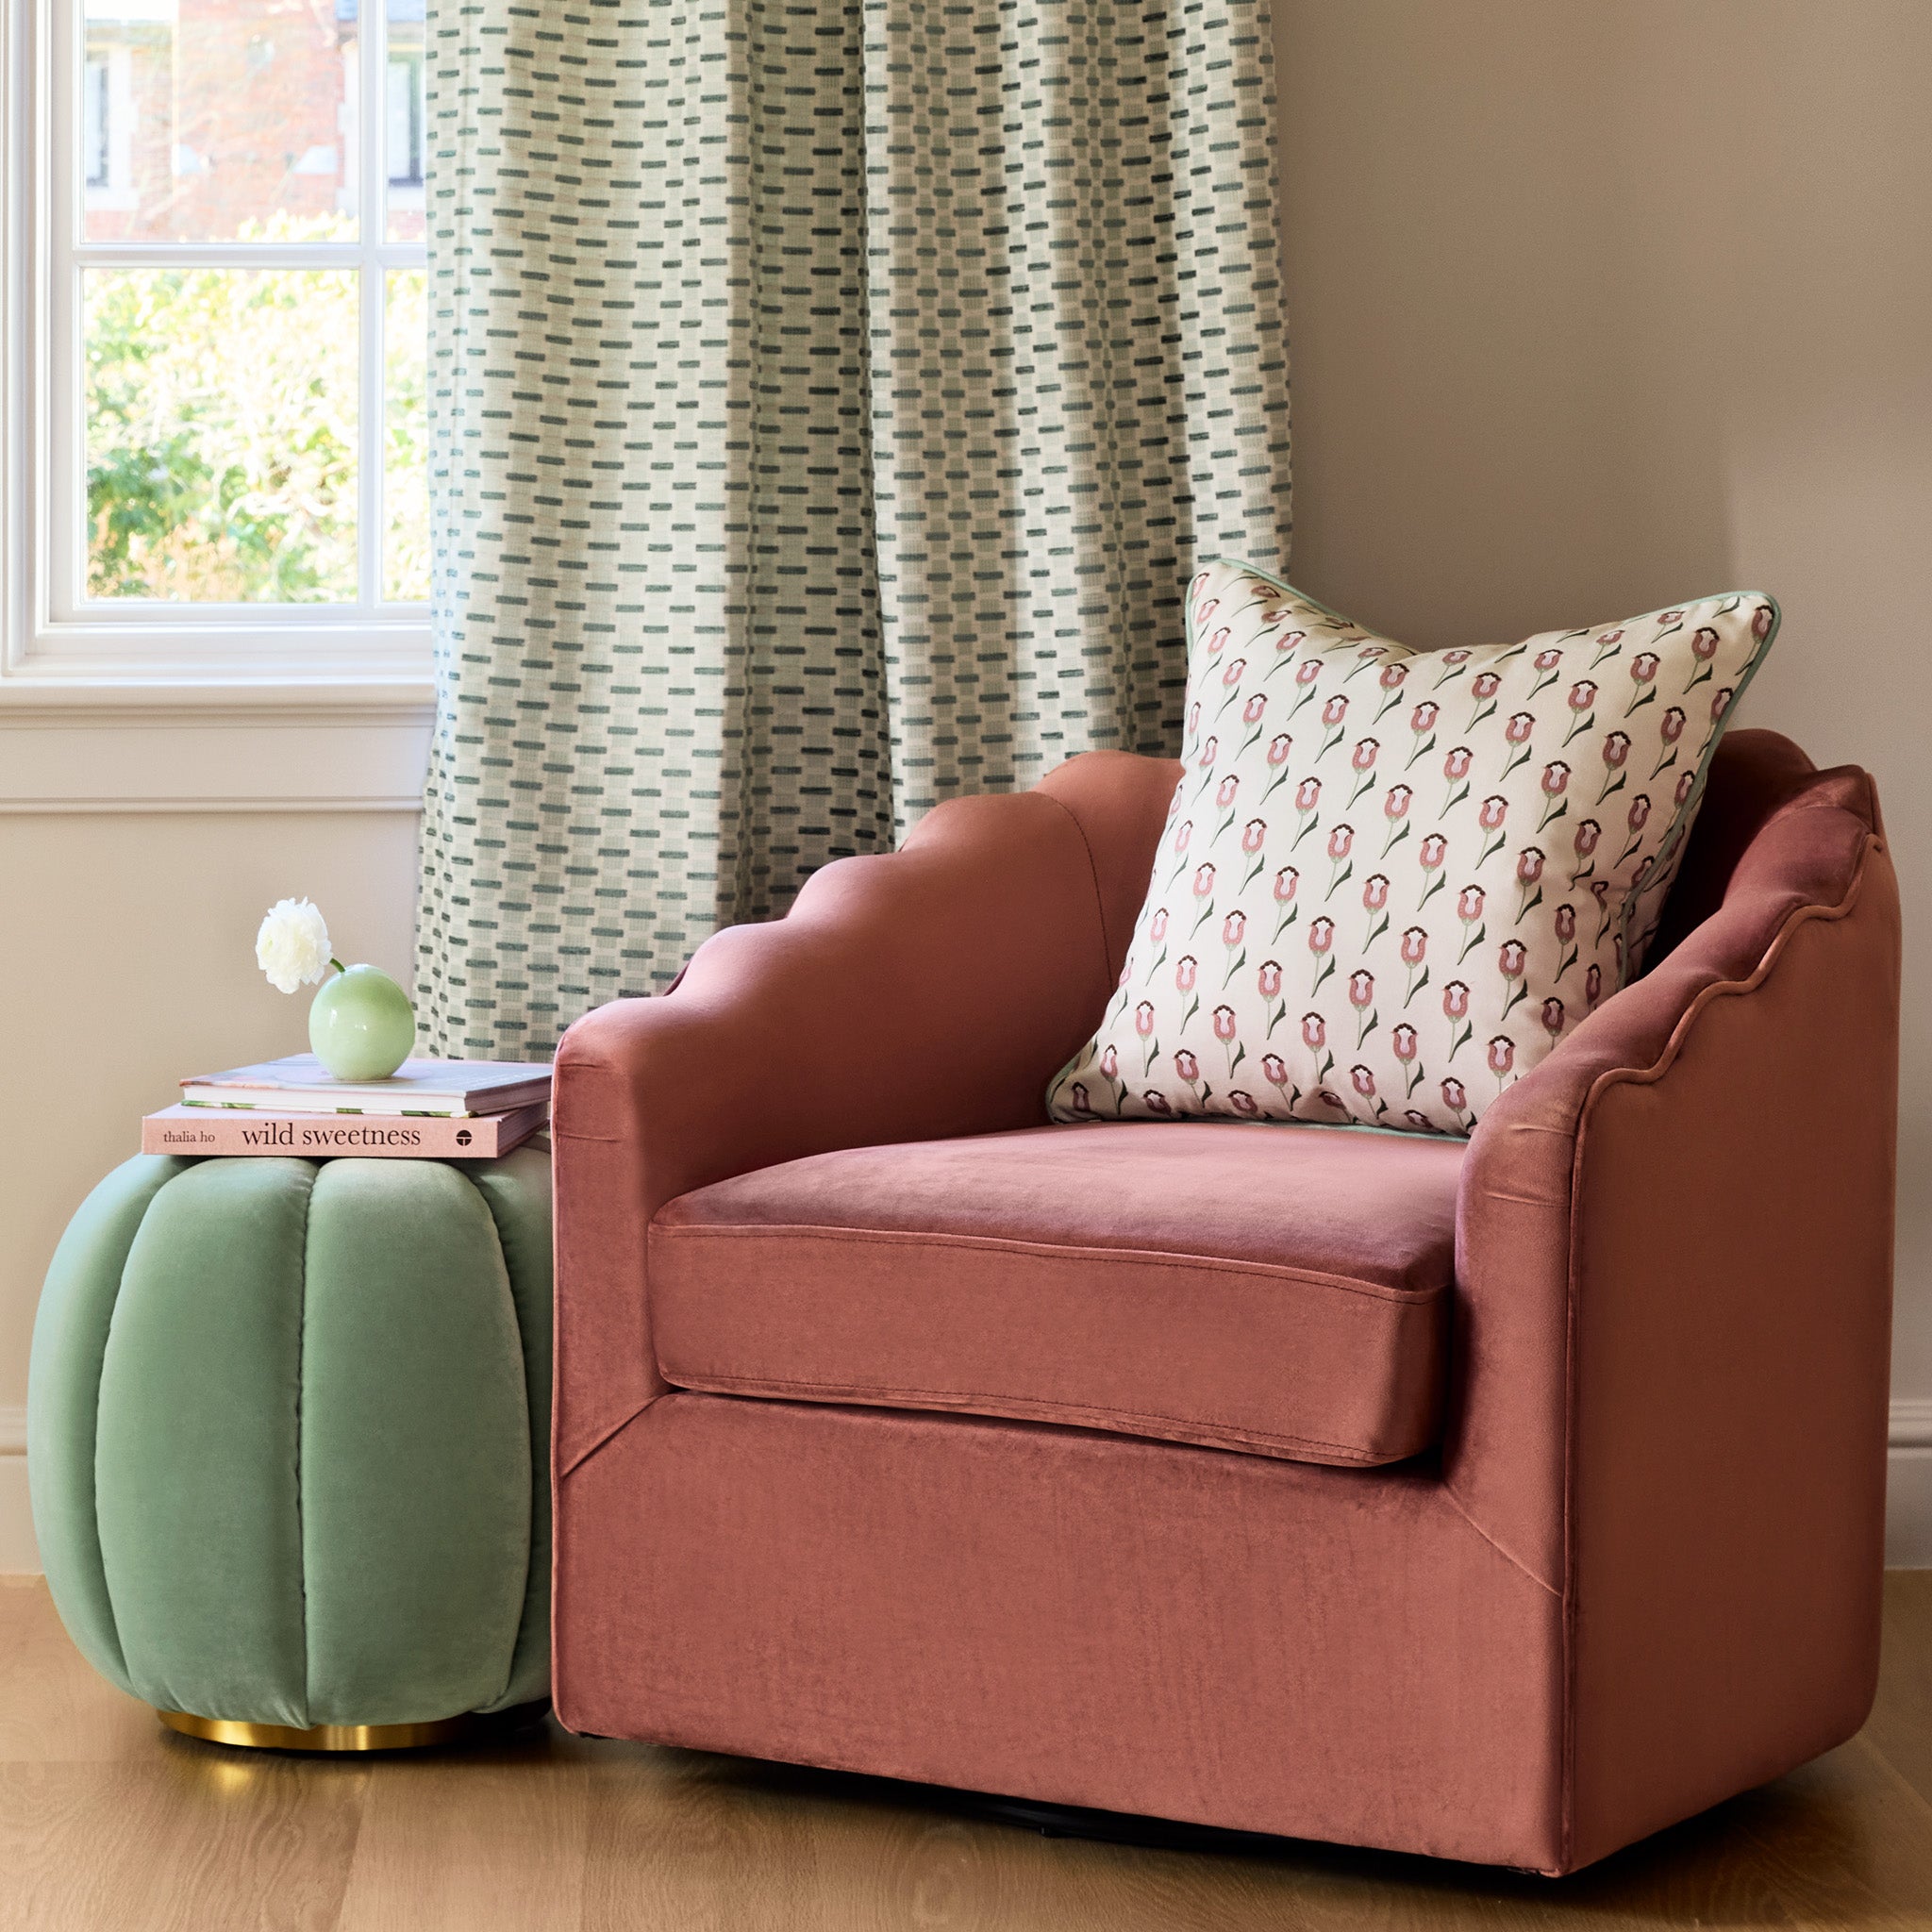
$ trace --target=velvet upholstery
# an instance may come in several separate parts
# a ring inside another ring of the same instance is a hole
[[[835,1152],[758,1171],[675,1199],[653,1224],[648,1251],[658,1374],[675,1388],[1022,1417],[1338,1464],[1389,1463],[1428,1448],[1440,1433],[1460,1142],[1308,1130],[1259,1135],[1240,1124],[1147,1124],[1021,1131]]]
[[[287,1726],[418,1722],[532,1701],[547,1689],[549,1190],[547,1159],[525,1148],[495,1163],[137,1158],[108,1176],[77,1214],[50,1268],[37,1322],[29,1391],[29,1461],[38,1537],[58,1609],[89,1659],[124,1689],[163,1708]]]
[[[665,1387],[654,1365],[643,1250],[650,1219],[671,1198],[738,1174],[833,1148],[975,1134],[1041,1124],[1044,1079],[1090,1033],[1115,973],[1102,886],[1130,868],[1118,855],[1091,856],[1091,826],[1069,803],[1083,788],[1064,783],[1052,791],[952,801],[926,816],[896,854],[836,861],[812,876],[783,921],[723,930],[699,948],[669,996],[609,1002],[572,1026],[558,1051],[552,1126],[576,1158],[558,1161],[558,1324],[576,1344],[558,1356],[555,1452],[571,1467]],[[1096,790],[1161,789],[1160,812],[1173,781],[1167,765],[1121,754],[1090,754],[1072,768],[1098,765]],[[704,1097],[702,1106],[666,1107],[667,1092]],[[947,1013],[951,1038],[935,1038],[930,1015]]]
[[[558,1713],[575,1728],[1154,1815],[1499,1862],[1553,1866],[1560,1861],[1561,1603],[1470,1526],[1423,1463],[1366,1473],[1004,1420],[916,1414],[671,1392],[565,1480],[556,1579]]]
[[[1580,1863],[1818,1753],[1858,1727],[1875,1688],[1890,1345],[1900,940],[1896,885],[1869,778],[1855,770],[1812,774],[1785,741],[1753,731],[1724,746],[1711,786],[1718,837],[1688,857],[1686,886],[1714,908],[1641,980],[1616,997],[1494,1110],[1472,1143],[1458,1210],[1457,1374],[1443,1453],[1444,1483],[1484,1530],[1539,1575],[1564,1583],[1573,1612],[1570,1862]]]
[[[1030,794],[941,808],[899,854],[828,867],[788,920],[708,942],[672,995],[604,1008],[573,1028],[559,1055],[556,1669],[559,1710],[572,1725],[1189,1819],[1566,1871],[1843,1740],[1863,1721],[1875,1675],[1889,1321],[1899,943],[1896,889],[1871,784],[1859,772],[1817,773],[1785,740],[1740,730],[1723,744],[1677,891],[1701,916],[1664,929],[1675,943],[1490,1109],[1461,1158],[1441,1454],[1388,1468],[1346,1469],[1060,1424],[669,1390],[652,1319],[659,1283],[647,1228],[698,1225],[691,1194],[774,1201],[817,1156],[1037,1127],[1042,1081],[1089,1031],[1117,972],[1175,768],[1110,755],[1074,759]],[[976,1198],[944,1211],[991,1240],[1002,1201]],[[1013,1225],[1042,1226],[1037,1184],[1004,1197]],[[927,1291],[924,1265],[896,1277],[906,1302]],[[1282,1241],[1307,1243],[1283,1191]],[[1257,1139],[1341,1130],[1245,1126]],[[786,1265],[762,1229],[761,1270]],[[891,1279],[863,1289],[891,1312]]]
[[[94,1483],[101,1366],[128,1252],[157,1192],[191,1163],[172,1157],[143,1157],[122,1163],[98,1184],[77,1208],[55,1251],[38,1305],[30,1362],[28,1468],[37,1540],[56,1605],[69,1635],[97,1671],[123,1690],[131,1691],[101,1552]]]

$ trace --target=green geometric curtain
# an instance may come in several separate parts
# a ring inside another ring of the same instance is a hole
[[[1104,745],[1163,753],[1176,743],[1184,676],[1180,595],[1197,555],[1238,554],[1280,570],[1290,531],[1287,343],[1277,273],[1269,20],[1264,0],[1154,0],[1144,8],[1068,0],[483,0],[430,7],[431,423],[438,711],[425,799],[418,979],[428,1051],[537,1058],[589,1007],[664,984],[714,926],[781,913],[805,877],[833,857],[888,849],[926,808],[956,793],[1024,788],[1068,755]]]

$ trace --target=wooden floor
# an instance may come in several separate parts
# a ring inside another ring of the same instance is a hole
[[[1860,1737],[1824,1760],[1563,1882],[1288,1841],[1164,1851],[1051,1838],[966,1814],[946,1795],[739,1760],[570,1738],[553,1725],[499,1747],[371,1760],[307,1759],[226,1750],[163,1733],[148,1711],[95,1679],[64,1637],[39,1580],[0,1581],[0,1926],[36,1928],[650,1928],[650,1932],[1001,1927],[1058,1932],[1241,1932],[1245,1928],[1533,1926],[1932,1927],[1932,1571],[1889,1578],[1884,1678],[1874,1717]]]

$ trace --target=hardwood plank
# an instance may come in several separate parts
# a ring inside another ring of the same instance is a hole
[[[414,1754],[371,1762],[362,1819],[340,1922],[342,1932],[466,1932],[487,1926],[497,1932],[575,1924],[579,1917],[585,1869],[587,1765],[567,1733],[556,1731],[482,1750]]]
[[[0,1763],[102,1762],[127,1765],[144,1759],[157,1762],[162,1750],[162,1732],[150,1708],[110,1686],[86,1662],[62,1627],[42,1578],[22,1576],[0,1578]]]
[[[123,1768],[92,1764],[8,1765],[0,1770],[0,1927],[49,1932],[112,1927],[114,1932],[329,1932],[339,1919],[368,1770],[359,1764],[318,1766],[266,1757],[243,1764],[221,1748],[186,1744],[172,1762]]]
[[[896,1932],[912,1925],[945,1932],[1433,1932],[1433,1928],[1768,1926],[1932,1927],[1932,1572],[1888,1578],[1885,1661],[1876,1710],[1860,1738],[1815,1763],[1562,1881],[1309,1843],[1181,1834],[1188,1850],[1049,1838],[986,1817],[973,1799],[874,1779],[570,1737],[553,1724],[487,1748],[363,1761],[229,1752],[164,1734],[145,1710],[98,1680],[65,1640],[41,1584],[0,1586],[0,1929],[299,1927],[308,1932],[581,1926],[587,1932]]]
[[[1862,1735],[1928,1803],[1932,1803],[1932,1570],[1890,1572],[1887,1577],[1884,1635],[1879,1688],[1873,1714]]]
[[[774,1802],[755,1781],[739,1779],[740,1761],[649,1747],[610,1746],[591,1774],[582,1926],[586,1932],[612,1932],[641,1926],[670,1932],[837,1932],[854,1922],[826,1914],[822,1866],[810,1810]]]

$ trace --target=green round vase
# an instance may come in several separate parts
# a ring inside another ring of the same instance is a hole
[[[414,1048],[416,1027],[413,1008],[402,987],[388,974],[368,964],[355,964],[325,979],[311,1002],[308,1023],[311,1048],[327,1071],[340,1081],[365,1082],[386,1079],[397,1071]]]
[[[29,1474],[36,1528],[52,1597],[68,1631],[97,1670],[180,1727],[232,1741],[331,1748],[433,1741],[481,1717],[525,1711],[548,1694],[550,1206],[548,1156],[528,1147],[497,1161],[136,1158],[110,1174],[82,1206],[55,1254],[35,1324],[28,1406]]]

